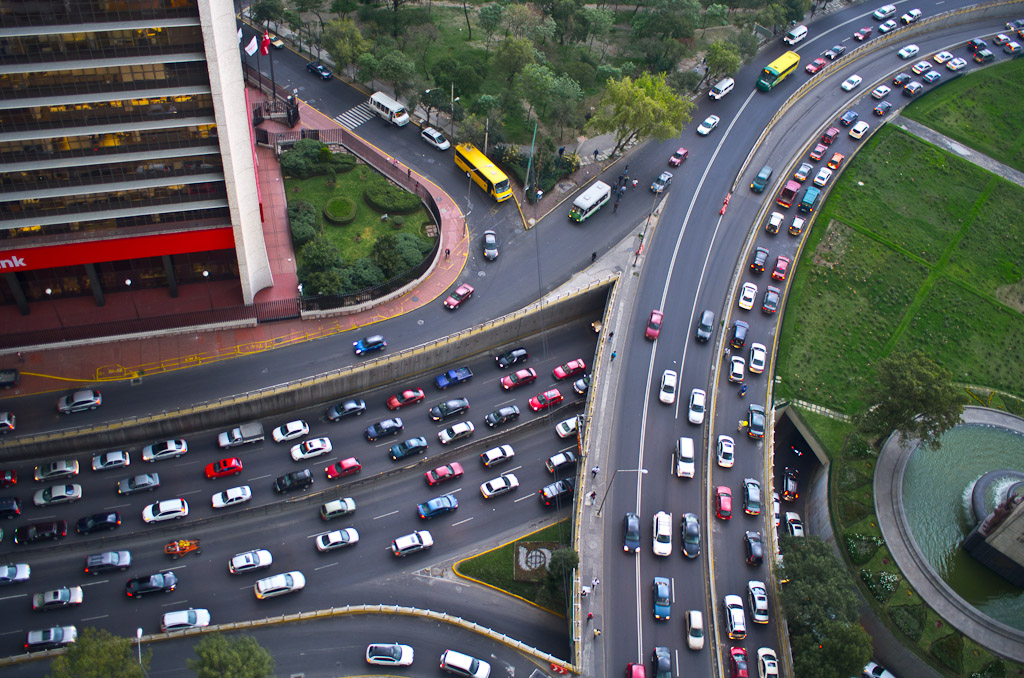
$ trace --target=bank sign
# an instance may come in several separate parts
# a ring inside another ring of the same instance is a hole
[[[0,273],[8,273],[123,260],[187,253],[231,249],[235,247],[232,227],[221,228],[102,240],[35,247],[4,249],[0,250]]]

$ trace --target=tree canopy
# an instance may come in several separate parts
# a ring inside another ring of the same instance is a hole
[[[653,137],[661,141],[678,136],[682,131],[683,126],[690,121],[690,112],[693,107],[692,102],[675,94],[666,83],[665,74],[653,75],[644,73],[635,80],[627,76],[617,80],[609,80],[603,97],[594,115],[586,126],[586,131],[591,134],[615,133],[616,144],[613,154],[619,152],[632,140]]]
[[[236,636],[219,633],[212,633],[204,636],[195,647],[196,659],[187,660],[188,668],[195,672],[198,678],[274,678],[274,660],[270,653],[265,649],[251,636]]]
[[[115,636],[107,631],[84,627],[75,642],[68,647],[65,653],[54,658],[50,667],[49,678],[146,678],[152,653],[148,651],[142,653],[140,664],[136,639]]]
[[[883,436],[898,430],[901,443],[916,438],[929,448],[936,448],[943,433],[957,424],[968,401],[966,394],[952,383],[952,374],[923,353],[916,351],[895,351],[878,364],[874,380],[869,378],[865,389],[868,408],[858,418],[858,427],[869,436]]]

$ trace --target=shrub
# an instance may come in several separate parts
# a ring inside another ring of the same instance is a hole
[[[925,610],[923,605],[894,605],[887,608],[889,615],[895,626],[914,642],[920,641],[922,634],[926,616]]]
[[[952,633],[934,642],[930,648],[931,654],[943,664],[959,674],[963,673],[963,639],[959,633]]]
[[[379,175],[375,175],[368,181],[363,193],[363,198],[370,207],[378,212],[389,214],[406,214],[414,212],[421,206],[419,197],[394,185]]]
[[[350,278],[346,268],[333,268],[323,271],[316,271],[309,274],[303,279],[304,289],[304,294],[316,296],[343,294],[350,284]]]
[[[846,533],[845,540],[847,550],[852,562],[857,565],[862,565],[870,561],[879,547],[885,543],[881,537],[867,536],[855,533]]]
[[[840,495],[838,499],[838,517],[841,524],[847,526],[855,525],[871,513],[871,507],[859,502],[855,501],[844,495]],[[876,548],[859,547],[858,551],[869,551],[872,556]],[[867,560],[856,564],[862,564]],[[851,551],[851,559],[853,555]]]
[[[970,673],[970,678],[1006,678],[1006,665],[1000,660],[996,660],[986,665],[976,672]]]
[[[865,569],[860,572],[862,579],[877,601],[882,603],[886,603],[898,587],[902,577],[898,574],[886,571],[880,571],[876,573]]]
[[[302,266],[307,274],[319,271],[326,271],[341,266],[342,260],[340,252],[332,242],[323,236],[319,235],[303,247],[300,253],[302,260]]]
[[[424,257],[433,249],[432,245],[406,232],[396,234],[397,246],[398,251],[405,265],[406,270],[414,267],[423,261]]]
[[[346,153],[333,153],[324,143],[311,139],[300,139],[291,148],[283,153],[280,160],[284,174],[304,178],[327,173],[332,169],[336,172],[341,173],[349,171],[356,165],[355,157]]]
[[[347,272],[350,277],[350,289],[346,292],[353,292],[370,287],[376,286],[385,282],[386,278],[380,268],[369,257],[363,257],[356,260],[346,267]]]
[[[395,215],[397,216],[391,217],[391,222],[393,226],[396,230],[401,229],[404,225],[405,221],[404,217],[400,215]]]
[[[304,201],[296,201],[288,206],[289,223],[296,251],[318,235],[319,230],[314,206]]]
[[[350,223],[355,220],[357,213],[357,204],[350,198],[343,196],[337,196],[328,201],[324,208],[324,217],[332,223],[342,225]]]

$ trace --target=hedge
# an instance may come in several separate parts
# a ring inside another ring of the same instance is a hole
[[[344,196],[337,196],[328,201],[323,210],[324,218],[332,223],[340,225],[348,224],[355,220],[357,215],[358,207],[354,200]]]
[[[375,175],[368,181],[363,193],[363,198],[370,207],[378,212],[388,214],[410,214],[417,211],[421,206],[421,200],[417,195],[406,191],[392,184],[379,175]]]

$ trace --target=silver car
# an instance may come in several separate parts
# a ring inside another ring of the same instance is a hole
[[[102,403],[102,397],[99,391],[91,390],[79,390],[60,399],[57,404],[58,413],[65,414],[97,409]]]
[[[124,451],[112,451],[95,456],[92,461],[92,469],[95,471],[103,471],[116,468],[128,467],[130,464],[130,458],[128,453]]]
[[[262,549],[258,549],[235,555],[229,562],[228,569],[231,574],[240,574],[269,567],[273,562],[272,554],[268,550]]]
[[[291,571],[258,580],[254,586],[254,592],[258,600],[282,595],[298,591],[304,588],[305,584],[305,579],[303,574],[299,571]]]
[[[29,652],[53,648],[72,643],[77,639],[77,628],[74,626],[60,626],[28,632],[26,637],[25,648]]]
[[[187,453],[188,449],[186,441],[182,440],[168,440],[152,444],[144,447],[142,451],[142,457],[145,462],[154,462],[166,459],[179,457]]]
[[[18,564],[11,564],[0,566],[0,585],[29,581],[31,569],[29,564],[20,563]]]
[[[160,487],[160,479],[158,473],[148,473],[120,480],[117,485],[117,490],[120,495],[131,495],[139,492],[148,491],[154,491]]]
[[[82,499],[82,486],[78,484],[58,484],[43,489],[36,492],[33,497],[33,503],[37,506],[48,506],[73,502]]]
[[[484,258],[490,261],[495,260],[499,255],[500,242],[495,231],[491,230],[487,230],[483,234],[482,242]]]

